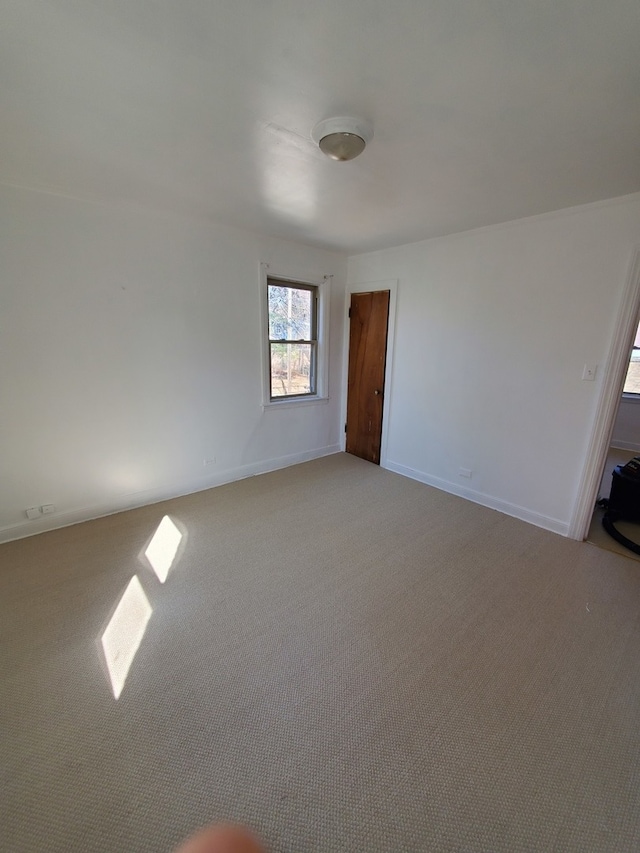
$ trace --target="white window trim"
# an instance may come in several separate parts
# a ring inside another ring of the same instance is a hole
[[[282,408],[295,408],[311,405],[325,404],[328,400],[330,293],[333,275],[317,275],[301,274],[262,262],[260,266],[260,335],[262,378],[262,411],[272,411]],[[296,397],[285,397],[273,400],[270,397],[270,373],[268,315],[268,278],[309,285],[316,287],[318,296],[317,317],[317,333],[316,394]]]

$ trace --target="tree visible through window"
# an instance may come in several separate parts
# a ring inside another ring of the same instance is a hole
[[[640,395],[640,327],[639,325],[636,335],[630,358],[629,366],[627,372],[623,389],[623,393]]]
[[[270,398],[295,397],[316,394],[317,333],[317,287],[300,283],[268,279],[268,323],[270,374]]]

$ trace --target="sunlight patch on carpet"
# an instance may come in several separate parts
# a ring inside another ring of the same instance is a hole
[[[101,638],[101,642],[106,661],[114,697],[118,699],[126,681],[130,667],[140,645],[152,612],[151,606],[137,576],[134,576],[129,583],[113,614]]]
[[[165,515],[161,521],[152,539],[144,553],[160,582],[164,583],[174,562],[176,554],[182,538],[182,534],[169,516]]]

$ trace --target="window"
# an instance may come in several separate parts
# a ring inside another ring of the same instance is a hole
[[[268,277],[267,282],[269,394],[270,401],[286,398],[312,396],[317,395],[318,357],[318,286]]]
[[[640,327],[639,325],[636,335],[630,357],[629,364],[623,388],[623,393],[628,394],[632,394],[640,396]]]
[[[275,411],[282,408],[323,405],[329,400],[329,349],[330,299],[333,276],[321,273],[317,270],[273,269],[269,263],[261,262],[260,267],[262,394],[262,404],[265,411]]]

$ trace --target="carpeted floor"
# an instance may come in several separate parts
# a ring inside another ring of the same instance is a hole
[[[606,550],[614,552],[640,563],[640,556],[620,543],[608,534],[601,523],[605,512],[597,506],[593,514],[587,537],[588,542]],[[633,542],[640,545],[640,524],[626,521],[618,521],[615,528]]]
[[[222,818],[247,822],[275,851],[474,851],[637,851],[640,847],[640,573],[636,562],[590,545],[571,541],[388,472],[348,455],[340,454],[198,494],[0,546],[0,606],[2,702],[0,848],[11,851],[166,853],[197,825]],[[164,514],[183,532],[174,563],[162,584],[143,554]],[[100,639],[117,625],[122,635],[111,663]],[[126,635],[140,642],[127,674]],[[124,616],[120,600],[134,585],[137,597]],[[121,673],[120,698],[114,697],[113,671]]]

